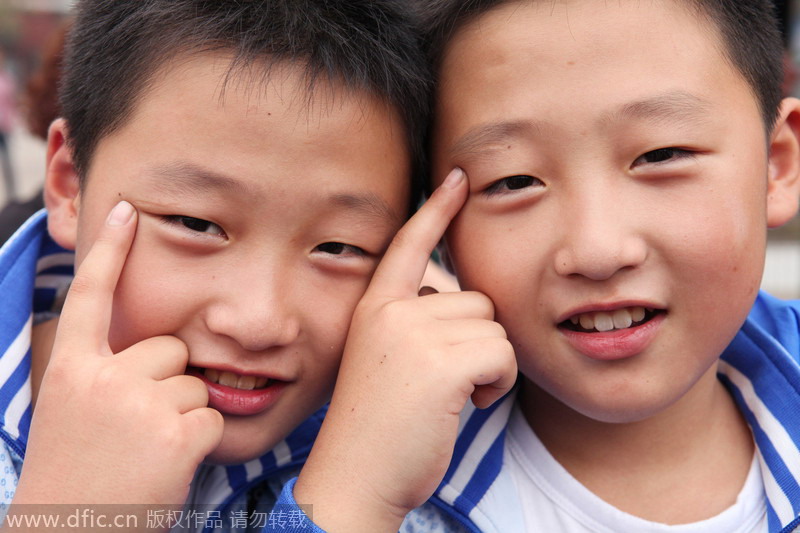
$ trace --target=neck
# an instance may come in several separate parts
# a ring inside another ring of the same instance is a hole
[[[577,412],[526,380],[520,398],[521,407],[529,424],[554,458],[574,477],[597,496],[621,510],[648,520],[670,524],[689,523],[712,517],[734,504],[748,474],[753,456],[753,440],[749,429],[728,392],[716,377],[715,365],[678,401],[654,415],[633,422],[619,423],[601,422]]]
[[[55,318],[45,322],[39,323],[32,328],[31,349],[31,400],[32,408],[35,408],[37,398],[40,385],[51,354],[59,318]]]

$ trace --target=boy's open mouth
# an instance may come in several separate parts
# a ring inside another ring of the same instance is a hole
[[[606,332],[634,327],[644,324],[660,313],[664,313],[664,310],[634,306],[606,312],[605,311],[582,313],[575,314],[559,324],[559,327],[578,332],[591,333]]]
[[[188,373],[202,376],[209,382],[232,388],[243,390],[254,390],[266,388],[277,381],[262,376],[242,375],[227,371],[221,371],[216,369],[195,367],[190,367]]]

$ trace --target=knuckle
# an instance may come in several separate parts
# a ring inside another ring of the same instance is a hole
[[[494,303],[488,296],[481,292],[475,291],[468,291],[463,293],[473,300],[475,307],[482,313],[490,318],[494,318],[495,308]]]
[[[500,323],[493,321],[489,322],[491,329],[493,337],[507,341],[507,333],[504,327]]]
[[[513,371],[515,374],[518,368],[515,351],[511,342],[506,339],[503,343],[500,349],[502,354],[504,355],[506,364],[510,372]]]
[[[403,301],[399,300],[393,300],[384,304],[381,309],[381,315],[384,323],[387,325],[393,324],[404,320],[407,312]]]
[[[481,344],[483,352],[489,356],[489,360],[504,368],[510,365],[516,366],[515,355],[511,342],[507,339],[503,337],[492,337],[483,340]]]
[[[211,408],[205,408],[204,411],[207,415],[207,425],[217,430],[221,433],[223,429],[224,425],[224,417],[220,412],[215,409]]]
[[[97,371],[94,376],[93,382],[93,386],[98,392],[111,391],[116,391],[120,390],[127,380],[115,365],[102,365]]]
[[[188,356],[188,347],[186,343],[177,337],[173,336],[165,336],[164,338],[167,343],[167,346],[176,353],[182,355]]]
[[[151,343],[155,344],[154,349],[182,360],[183,359],[188,358],[188,347],[182,340],[174,336],[168,335],[162,335],[164,336],[155,337],[149,340]]]
[[[72,387],[76,381],[76,377],[72,365],[66,363],[65,359],[60,357],[58,358],[52,358],[47,367],[45,377],[47,379],[48,387],[53,390],[66,390]]]
[[[418,298],[409,300],[393,300],[385,303],[382,307],[379,322],[379,327],[386,331],[418,332],[421,325],[425,324],[425,309]]]
[[[504,344],[506,348],[508,354],[513,358],[515,357],[515,350],[513,345],[510,339],[506,338],[504,342]]]
[[[502,354],[507,357],[510,356],[513,358],[514,354],[513,345],[507,338],[503,337],[496,337],[493,341],[495,349],[497,352]]]
[[[208,403],[208,390],[206,386],[201,379],[193,376],[185,376],[188,378],[188,382],[187,386],[190,390],[190,393],[197,397],[202,406],[206,406]]]
[[[201,432],[207,436],[209,441],[214,441],[221,437],[224,425],[224,420],[222,415],[218,410],[206,407],[195,410],[193,416],[189,418],[189,424],[188,433],[195,436]]]
[[[371,300],[367,298],[363,298],[356,306],[354,310],[353,317],[352,321],[363,320],[369,320],[373,317],[376,312],[376,307]]]
[[[513,347],[509,338],[507,330],[500,323],[500,329],[502,336],[506,341],[508,346],[512,353],[513,353]]]
[[[187,448],[191,443],[191,436],[192,432],[185,430],[180,424],[162,424],[159,428],[157,437],[159,442],[168,450],[182,450]]]

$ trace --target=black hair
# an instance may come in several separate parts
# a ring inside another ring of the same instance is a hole
[[[732,1],[728,0],[682,0],[688,7],[718,30],[722,38],[721,47],[723,54],[745,79],[758,102],[766,129],[771,130],[777,117],[782,96],[781,86],[784,78],[783,55],[784,48],[774,3],[769,0]],[[450,39],[466,24],[495,7],[517,1],[537,1],[533,0],[428,0],[419,6],[425,29],[425,38],[429,59],[435,71],[438,69]]]
[[[407,0],[80,0],[76,6],[76,17],[66,49],[64,74],[60,98],[76,169],[83,183],[99,140],[120,128],[130,118],[138,100],[149,88],[157,71],[172,58],[185,53],[227,51],[234,55],[230,68],[250,72],[259,67],[267,77],[271,66],[289,61],[303,69],[309,90],[313,92],[315,80],[323,79],[341,84],[348,90],[364,91],[393,107],[404,122],[413,169],[412,203],[419,193],[425,167],[423,137],[429,106],[430,75],[426,63],[418,27]]]

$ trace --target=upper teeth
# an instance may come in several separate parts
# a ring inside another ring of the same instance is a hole
[[[622,329],[630,327],[633,323],[643,320],[646,314],[644,307],[620,308],[612,312],[604,312],[584,313],[573,315],[570,319],[571,323],[575,325],[579,324],[583,329],[590,330],[596,330],[600,332],[610,331],[614,329]]]
[[[210,381],[228,387],[246,390],[250,390],[263,387],[269,382],[268,378],[235,374],[235,373],[207,368],[204,372],[205,377]]]

